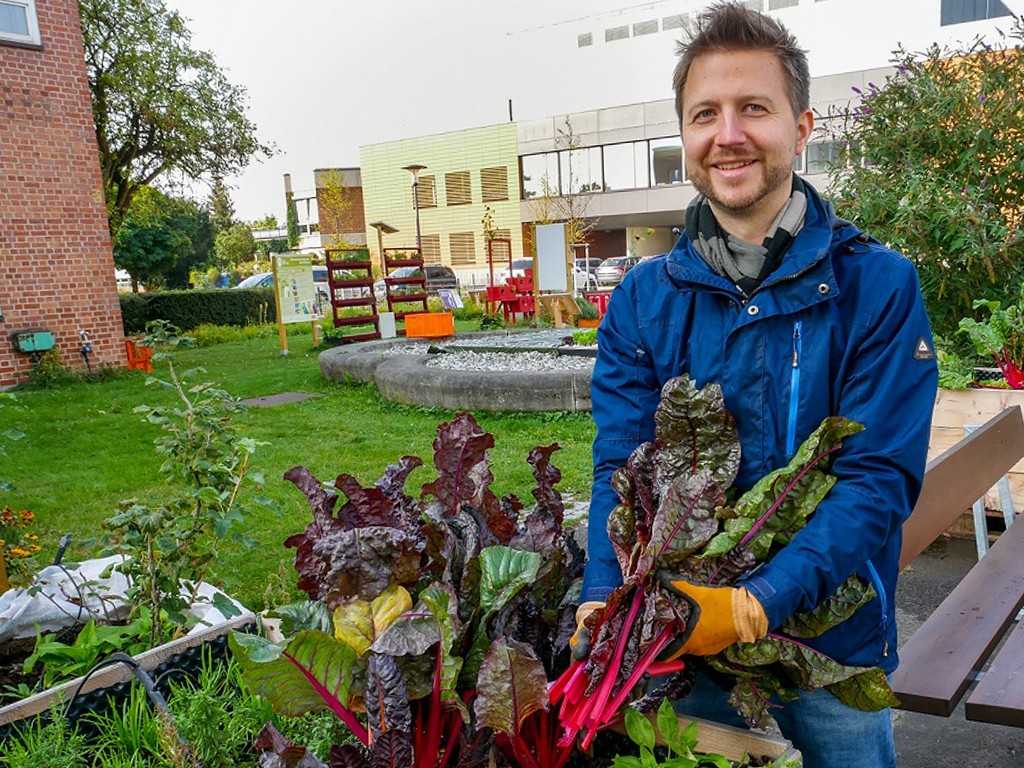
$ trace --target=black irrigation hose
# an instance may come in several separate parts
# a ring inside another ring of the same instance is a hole
[[[86,683],[93,674],[107,667],[120,663],[129,667],[132,671],[134,676],[143,687],[149,699],[159,716],[164,717],[173,727],[174,719],[168,707],[166,700],[156,687],[156,683],[146,670],[141,667],[136,660],[126,654],[119,652],[115,652],[92,667],[82,679],[69,701],[65,711],[66,715],[70,715],[73,706]],[[202,762],[194,755],[189,744],[181,735],[175,726],[174,733],[182,752],[190,758],[195,768],[203,768]],[[164,672],[159,679],[174,671],[178,671],[176,667]]]

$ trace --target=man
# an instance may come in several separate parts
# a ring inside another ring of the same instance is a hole
[[[607,516],[617,501],[609,479],[641,442],[652,439],[660,389],[667,380],[685,372],[701,387],[712,381],[720,384],[741,436],[742,461],[736,484],[742,490],[784,463],[824,417],[837,414],[862,423],[866,430],[847,440],[831,466],[838,481],[807,525],[782,551],[736,587],[706,588],[680,581],[675,585],[701,605],[700,618],[681,652],[697,656],[714,654],[736,641],[752,641],[781,626],[793,613],[814,609],[854,572],[874,586],[878,597],[841,625],[808,643],[844,664],[893,670],[897,666],[894,598],[903,523],[917,499],[923,475],[937,374],[930,331],[913,264],[840,219],[815,190],[792,173],[793,158],[802,152],[813,129],[806,56],[782,24],[733,2],[706,10],[693,37],[683,46],[673,80],[688,174],[700,195],[686,210],[685,231],[671,252],[634,267],[615,291],[599,332],[599,352],[592,383],[593,412],[597,428],[587,564],[579,619],[595,608],[622,580],[606,531]],[[804,754],[807,767],[877,768],[895,765],[890,711],[867,713],[848,708],[823,689],[773,710],[782,731]],[[739,724],[720,684],[703,673],[694,692],[680,704],[689,714]]]

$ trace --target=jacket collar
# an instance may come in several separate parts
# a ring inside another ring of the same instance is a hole
[[[808,206],[803,227],[789,248],[778,268],[767,277],[759,290],[763,289],[806,273],[829,255],[833,245],[855,239],[861,231],[853,224],[837,217],[830,202],[824,200],[810,184],[806,184],[808,196]],[[688,283],[724,291],[737,296],[742,295],[732,282],[714,272],[694,249],[685,231],[679,238],[666,260],[666,268],[671,279],[678,284]]]

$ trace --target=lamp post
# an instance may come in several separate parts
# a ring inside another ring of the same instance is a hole
[[[421,247],[421,237],[419,211],[418,196],[418,174],[427,167],[425,165],[417,164],[411,164],[403,167],[403,169],[411,173],[413,180],[412,188],[416,223],[416,244],[417,248],[422,254]]]

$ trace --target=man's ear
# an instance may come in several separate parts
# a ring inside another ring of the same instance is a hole
[[[797,154],[802,154],[814,129],[814,114],[809,108],[799,115],[797,119],[798,137],[796,148]]]

